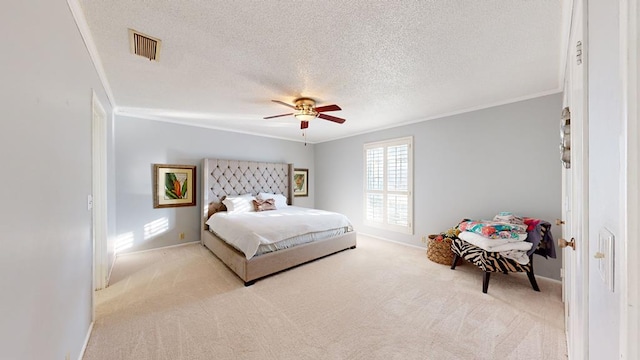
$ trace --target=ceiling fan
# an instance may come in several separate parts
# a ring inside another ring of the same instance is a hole
[[[306,129],[309,125],[309,121],[317,117],[322,119],[327,120],[341,124],[345,122],[345,119],[325,114],[323,112],[336,111],[342,110],[338,105],[329,105],[317,107],[314,99],[303,97],[295,100],[293,105],[277,100],[272,100],[272,101],[289,107],[295,110],[296,112],[284,114],[266,117],[263,119],[270,119],[280,117],[293,115],[297,119],[301,121],[301,129]]]

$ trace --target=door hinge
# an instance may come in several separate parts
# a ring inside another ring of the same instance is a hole
[[[582,42],[580,41],[578,41],[576,45],[576,57],[577,65],[581,65],[582,63]]]

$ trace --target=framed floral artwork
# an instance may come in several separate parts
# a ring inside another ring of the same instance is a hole
[[[293,186],[294,190],[293,193],[295,197],[302,196],[308,196],[308,169],[294,169],[293,181]]]
[[[185,206],[195,206],[196,202],[196,189],[195,185],[196,171],[196,166],[182,165],[154,164],[154,208],[176,207]]]

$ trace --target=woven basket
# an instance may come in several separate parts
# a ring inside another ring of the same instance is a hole
[[[441,264],[447,265],[451,265],[454,258],[454,255],[451,249],[451,239],[444,237],[440,242],[435,239],[440,235],[429,235],[428,238],[427,255],[428,259],[434,262]]]

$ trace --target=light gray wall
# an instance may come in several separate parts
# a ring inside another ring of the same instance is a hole
[[[117,116],[115,123],[117,223],[118,245],[133,241],[130,247],[123,248],[118,252],[130,252],[200,240],[200,214],[202,187],[202,175],[201,162],[203,158],[214,158],[293,163],[295,167],[309,168],[311,178],[314,173],[314,146],[296,142],[156,121],[122,116]],[[153,178],[153,167],[154,163],[193,165],[197,165],[197,206],[154,209],[152,196]],[[145,240],[144,228],[146,224],[165,219],[168,221],[168,230]],[[292,203],[297,206],[314,207],[314,183],[312,177],[309,182],[309,197],[295,197]],[[179,233],[185,233],[185,240],[179,240]]]
[[[552,223],[561,215],[561,165],[559,159],[559,117],[562,106],[562,95],[556,94],[534,99],[366,134],[315,145],[316,207],[346,214],[359,232],[413,245],[424,246],[421,236],[442,231],[457,224],[462,218],[481,219],[491,218],[500,211],[510,211],[516,214],[545,219]],[[414,136],[414,236],[377,229],[364,225],[363,198],[363,144],[380,140]],[[536,275],[559,279],[562,259],[545,259],[536,255],[534,259]],[[560,228],[552,226],[554,237],[560,236]]]
[[[623,183],[626,177],[624,151],[626,135],[623,113],[624,107],[622,95],[623,83],[620,77],[620,28],[619,9],[620,1],[593,0],[588,2],[589,13],[588,18],[589,30],[587,47],[588,83],[589,106],[588,111],[589,140],[588,145],[589,181],[589,253],[594,254],[598,249],[598,240],[600,231],[606,229],[615,235],[615,260],[616,268],[614,282],[616,288],[615,292],[610,292],[602,280],[598,270],[598,261],[589,261],[589,336],[588,341],[590,359],[611,359],[620,358],[620,300],[623,269],[619,267],[621,257],[625,256],[624,250],[624,208],[626,193]]]
[[[2,155],[3,195],[0,204],[0,292],[0,359],[65,359],[67,352],[73,360],[78,358],[88,332],[92,315],[92,261],[91,212],[87,210],[87,197],[92,191],[91,151],[92,89],[96,91],[110,118],[110,106],[66,1],[41,2],[13,2],[0,13],[0,33],[2,48],[0,59],[2,126],[0,133],[0,151]]]

